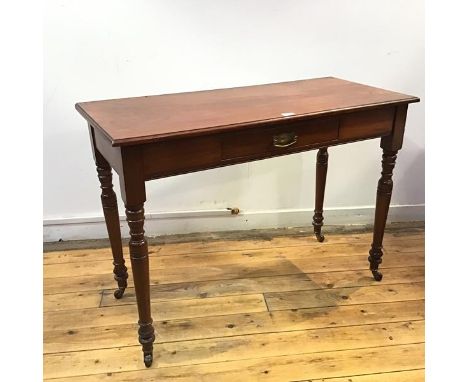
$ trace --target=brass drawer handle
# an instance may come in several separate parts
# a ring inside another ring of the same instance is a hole
[[[273,136],[273,144],[275,147],[282,148],[288,147],[296,143],[298,138],[295,132],[287,132],[289,133],[284,133]]]

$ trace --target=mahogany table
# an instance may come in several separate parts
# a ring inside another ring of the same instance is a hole
[[[380,146],[383,150],[382,171],[377,190],[373,240],[369,253],[370,269],[376,281],[383,279],[378,267],[382,260],[382,243],[392,190],[392,174],[398,150],[402,147],[408,103],[418,102],[419,98],[330,77],[246,87],[78,103],[75,107],[87,121],[100,184],[102,204],[113,255],[114,275],[118,287],[113,296],[121,299],[127,285],[128,274],[122,251],[117,199],[112,184],[112,168],[119,174],[120,186],[130,232],[129,249],[139,316],[139,338],[144,354],[144,363],[148,367],[152,364],[155,335],[151,319],[149,264],[147,243],[144,234],[144,222],[145,182],[154,179],[310,150],[317,149],[315,211],[313,218],[314,233],[319,241],[325,240],[321,230],[323,223],[323,203],[327,170],[328,155],[327,148],[331,146],[380,137]]]

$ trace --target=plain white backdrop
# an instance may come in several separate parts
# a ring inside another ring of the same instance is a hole
[[[147,95],[239,86],[327,76],[334,76],[421,97],[422,103],[410,105],[404,146],[397,160],[392,206],[406,206],[393,211],[396,219],[417,220],[423,218],[424,202],[424,10],[422,0],[378,0],[212,1],[87,0],[75,1],[48,0],[45,21],[44,126],[44,236],[46,240],[71,239],[105,236],[104,224],[65,224],[102,221],[98,182],[92,158],[86,123],[73,107],[79,101]],[[193,232],[202,230],[256,228],[274,226],[310,224],[314,200],[315,172],[315,151],[175,177],[147,183],[146,213],[164,219],[146,227],[148,234]],[[326,223],[367,223],[372,221],[377,181],[380,174],[380,151],[378,139],[330,149],[325,208],[333,210],[325,215]],[[243,215],[234,219],[228,216],[209,218],[215,212],[229,207],[239,207]]]
[[[2,166],[2,221],[7,223],[2,240],[2,314],[0,318],[0,349],[2,356],[2,377],[12,381],[21,380],[42,381],[42,274],[41,270],[43,201],[41,175],[46,172],[40,159],[44,153],[40,144],[42,137],[42,73],[43,59],[41,40],[41,3],[36,1],[7,3],[0,14],[0,39],[5,57],[0,63],[2,115],[2,149],[0,155]],[[426,211],[426,244],[427,352],[426,356],[427,370],[426,381],[433,382],[458,380],[466,374],[467,308],[465,301],[467,259],[466,252],[466,189],[463,185],[466,154],[467,131],[463,124],[466,119],[466,99],[468,56],[463,48],[468,30],[466,16],[468,7],[465,3],[450,1],[444,2],[428,1],[426,18],[427,134],[426,145],[428,149],[426,173],[427,204]],[[372,2],[367,2],[374,12],[367,12],[368,18],[378,17],[381,7],[375,9]],[[412,1],[400,2],[402,15]],[[391,21],[398,29],[398,16]],[[407,29],[409,39],[413,28]],[[47,128],[44,123],[44,141]]]

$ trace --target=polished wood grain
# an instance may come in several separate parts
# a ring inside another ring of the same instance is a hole
[[[260,158],[266,155],[273,156],[278,153],[282,154],[317,146],[317,144],[334,141],[338,138],[339,118],[319,118],[312,121],[289,123],[283,126],[277,127],[267,127],[260,129],[252,129],[244,130],[234,133],[225,134],[222,138],[222,159],[227,160],[246,157],[251,158]],[[281,136],[281,134],[291,134],[296,137],[294,143],[289,146],[281,147],[275,146],[275,137]]]
[[[285,120],[291,121],[307,119],[321,116],[391,105],[406,104],[419,101],[417,97],[410,96],[331,77],[261,85],[204,91],[78,103],[75,107],[95,128],[101,129],[115,146],[146,143],[175,137],[192,136],[262,125],[266,122],[270,124],[281,123]],[[295,113],[291,116],[284,117],[283,113]]]
[[[382,109],[379,109],[348,114],[342,117],[339,132],[339,140],[358,139],[364,137],[380,136],[389,135],[392,131],[395,113],[395,108],[386,108]]]
[[[145,178],[149,179],[153,179],[209,168],[220,166],[222,161],[222,151],[219,137],[205,136],[188,139],[178,140],[148,144],[142,148],[142,153]]]
[[[139,357],[139,346],[135,346],[135,312],[137,308],[134,289],[129,287],[123,299],[114,299],[112,286],[74,294],[72,298],[57,292],[45,295],[44,332],[44,379],[63,382],[120,381],[130,382],[144,380],[185,381],[216,380],[237,382],[240,375],[245,381],[314,381],[318,378],[328,381],[424,381],[424,257],[410,254],[424,252],[424,232],[421,228],[410,234],[404,228],[385,236],[387,258],[410,257],[417,260],[412,267],[401,267],[388,261],[391,271],[379,284],[362,269],[333,272],[318,272],[306,273],[309,268],[295,261],[303,250],[311,248],[305,255],[313,263],[318,261],[333,262],[335,258],[346,259],[346,251],[357,254],[363,251],[372,233],[328,234],[324,243],[319,243],[307,236],[293,237],[275,237],[271,240],[248,240],[192,241],[149,247],[165,260],[164,269],[174,269],[174,277],[152,287],[154,325],[159,335],[155,343],[154,367],[146,370]],[[76,265],[88,262],[87,274],[100,276],[102,272],[99,262],[93,261],[93,257],[111,256],[111,248],[44,253],[47,263],[61,268],[69,277],[71,289],[80,290],[80,269]],[[176,275],[183,269],[200,269],[199,256],[208,262],[211,255],[220,269],[218,281],[200,281],[195,272],[185,273],[182,283]],[[264,265],[261,257],[272,258],[279,257],[294,264],[299,273],[291,275],[285,267],[282,273],[268,277],[257,277]],[[59,281],[59,272],[46,267],[44,275],[49,282]],[[242,267],[252,269],[251,275],[245,278]],[[233,278],[232,261],[237,265],[237,278]]]
[[[418,102],[419,98],[330,77],[315,79],[228,89],[81,103],[76,105],[77,110],[87,119],[95,158],[103,189],[103,202],[109,203],[112,195],[110,166],[118,173],[121,192],[130,228],[130,253],[139,318],[139,340],[143,347],[145,365],[150,366],[152,361],[152,343],[155,337],[152,324],[148,250],[144,232],[143,210],[146,199],[145,182],[149,180],[315,149],[319,149],[317,171],[316,205],[314,219],[315,235],[322,242],[323,204],[327,166],[324,148],[361,140],[380,138],[384,153],[382,176],[378,186],[373,241],[369,254],[370,268],[376,280],[382,280],[382,275],[378,269],[383,254],[382,243],[391,196],[391,178],[397,151],[402,147],[408,103]],[[114,297],[121,298],[124,288],[121,261],[116,205],[104,206],[106,220],[119,267],[119,290]],[[275,275],[288,269],[294,274],[294,266],[274,259],[265,261],[259,277]],[[174,276],[171,269],[167,269],[158,276],[161,283],[171,277],[183,280],[193,269],[180,270]],[[219,269],[206,265],[194,273],[202,279],[219,277]],[[308,265],[323,270],[346,270],[334,264],[319,263]],[[82,284],[96,285],[98,281],[88,275],[83,275]],[[345,267],[357,269],[356,258],[348,257]],[[234,265],[231,269],[234,278],[237,270]],[[405,265],[418,260],[413,256]],[[245,275],[253,270],[244,268]],[[309,260],[298,259],[299,264]]]

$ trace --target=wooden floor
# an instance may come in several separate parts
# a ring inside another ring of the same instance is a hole
[[[56,251],[44,254],[44,378],[61,382],[122,381],[248,381],[415,382],[424,380],[424,232],[422,228],[388,231],[384,241],[383,282],[374,282],[368,270],[367,254],[371,240],[370,232],[327,235],[325,243],[318,243],[309,235],[276,236],[268,240],[221,240],[184,242],[150,246],[153,316],[158,334],[154,350],[155,361],[150,369],[145,369],[136,336],[137,315],[133,288],[129,288],[121,300],[114,300],[111,256],[109,248]]]

